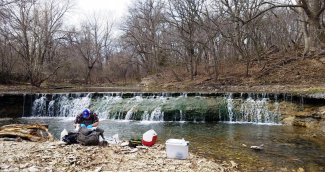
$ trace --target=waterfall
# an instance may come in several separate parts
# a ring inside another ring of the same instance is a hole
[[[142,116],[142,120],[143,122],[148,121],[164,121],[164,112],[161,111],[161,107],[156,107],[151,113],[150,115],[147,110],[146,112],[145,110],[145,112]]]
[[[32,110],[32,116],[38,117],[42,116],[59,117],[74,117],[81,113],[83,109],[88,108],[90,104],[91,98],[91,94],[88,94],[84,97],[83,97],[79,95],[76,96],[80,96],[76,98],[70,97],[69,98],[67,94],[57,95],[56,96],[57,98],[50,101],[47,98],[45,94],[38,98],[34,100]],[[55,98],[55,95],[54,97],[51,98]]]
[[[114,96],[107,94],[93,103],[97,105],[96,106],[92,108],[96,109],[94,110],[99,117],[100,118],[105,119],[107,118],[114,119],[120,116],[120,112],[114,113],[111,112],[114,110],[113,107],[119,105],[117,104],[121,104],[123,100],[123,98],[119,96]]]
[[[158,108],[155,108],[152,112],[150,116],[150,121],[163,121],[164,113],[162,112],[160,107],[156,107]]]
[[[125,117],[125,120],[131,120],[132,119],[132,115],[135,108],[135,106],[133,106],[127,113]]]
[[[190,94],[186,93],[178,94],[159,93],[161,94],[137,93],[124,93],[75,93],[73,94],[38,94],[34,96],[31,112],[28,116],[41,117],[74,117],[81,113],[87,107],[97,114],[100,119],[120,120],[157,121],[191,121],[195,122],[214,121],[227,121],[231,123],[245,122],[256,123],[278,123],[280,118],[279,102],[270,100],[266,94],[251,95],[225,94],[212,97],[207,97],[202,94]]]
[[[46,96],[45,94],[41,95],[41,97],[39,97],[39,95],[36,96],[40,98],[36,99],[33,103],[32,110],[32,116],[38,117],[42,116],[46,114]]]
[[[233,103],[232,94],[230,93],[227,99],[227,106],[229,117],[229,122],[232,122],[233,120]]]
[[[150,113],[149,115],[148,111],[144,111],[143,115],[142,116],[142,121],[149,121],[150,117]]]
[[[271,124],[275,124],[279,123],[279,103],[270,101],[270,100],[266,95],[262,95],[262,98],[258,98],[254,99],[252,95],[245,99],[242,98],[236,101],[239,107],[235,107],[234,102],[235,100],[232,99],[230,95],[227,98],[227,106],[228,112],[229,122],[243,122],[243,123],[247,122],[260,124],[264,123]],[[233,109],[238,109],[236,113],[234,113]],[[271,106],[273,110],[269,110]]]
[[[180,110],[180,122],[185,122],[185,115],[184,115],[182,110]]]
[[[54,112],[55,108],[54,110],[55,106],[54,105],[55,101],[53,100],[52,99],[49,103],[47,113],[48,111],[48,116],[52,117],[55,116],[55,110]]]

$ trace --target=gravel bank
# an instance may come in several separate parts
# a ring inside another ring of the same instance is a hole
[[[195,155],[191,153],[187,160],[181,160],[167,159],[164,145],[155,145],[149,148],[140,148],[132,149],[128,147],[124,147],[113,145],[98,147],[100,146],[94,147],[93,146],[87,147],[76,144],[77,145],[65,145],[58,142],[47,142],[43,143],[27,142],[0,141],[0,151],[2,155],[0,158],[0,171],[20,171],[25,172],[48,171],[76,171],[80,172],[85,171],[92,171],[96,172],[103,171],[182,171],[220,171],[231,172],[236,171],[235,167],[238,166],[233,162],[226,162],[218,163]]]

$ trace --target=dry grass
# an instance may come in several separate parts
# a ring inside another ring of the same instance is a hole
[[[177,88],[181,89],[200,88],[217,88],[223,86],[245,86],[249,87],[254,86],[268,86],[277,85],[298,86],[304,88],[314,88],[316,87],[325,88],[325,56],[304,58],[295,56],[292,54],[276,54],[259,61],[255,61],[250,65],[248,77],[246,74],[246,66],[244,62],[236,61],[220,61],[218,66],[219,74],[217,79],[210,67],[210,72],[204,65],[198,66],[198,74],[191,80],[190,74],[185,67],[171,68],[167,68],[158,74],[147,77],[146,80],[152,80],[154,84],[157,88]]]

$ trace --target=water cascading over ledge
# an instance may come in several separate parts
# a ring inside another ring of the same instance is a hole
[[[264,94],[246,94],[240,95],[226,94],[213,96],[209,96],[197,94],[193,95],[184,94],[169,94],[165,93],[155,94],[147,94],[135,93],[131,94],[113,93],[81,93],[77,94],[37,94],[33,102],[31,116],[36,117],[74,117],[80,113],[84,108],[89,108],[96,112],[101,119],[121,120],[163,121],[192,121],[196,122],[205,121],[205,122],[212,121],[244,122],[259,123],[279,123],[280,112],[278,102],[270,99],[268,95]]]
[[[280,122],[280,115],[279,104],[276,100],[272,101],[268,98],[266,94],[263,94],[257,97],[254,94],[247,97],[248,98],[233,99],[231,94],[228,95],[227,100],[228,117],[226,120],[230,122],[241,123],[249,122],[252,123],[262,123],[275,124]]]

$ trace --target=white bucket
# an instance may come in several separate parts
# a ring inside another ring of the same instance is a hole
[[[189,142],[184,140],[185,139],[168,139],[166,142],[166,148],[167,158],[178,159],[187,159],[189,154],[188,155],[188,150]]]

